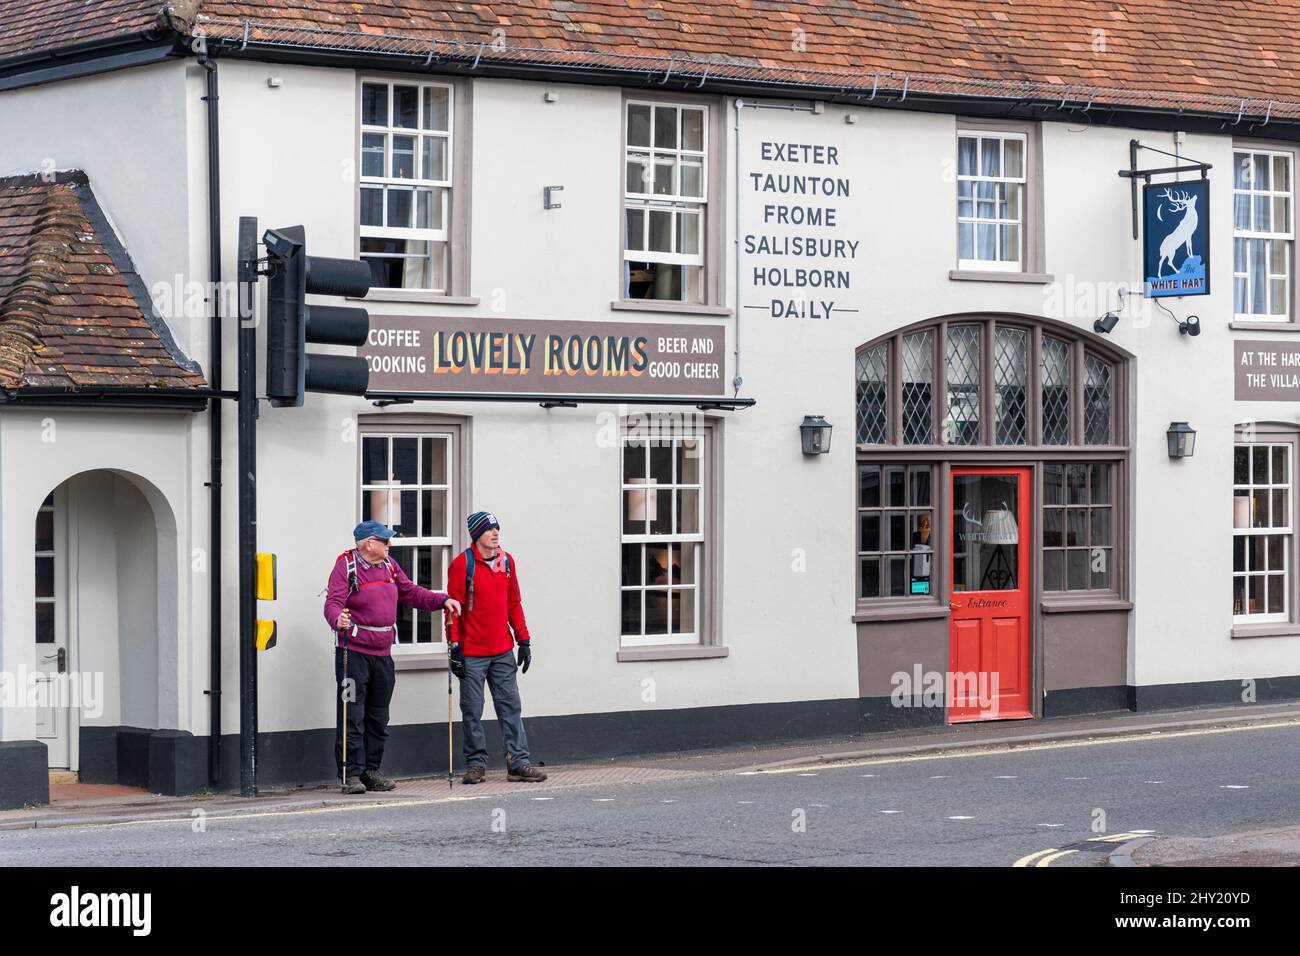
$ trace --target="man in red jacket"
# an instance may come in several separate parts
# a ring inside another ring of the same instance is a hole
[[[448,595],[462,606],[449,649],[449,665],[461,684],[462,749],[466,767],[463,784],[480,784],[485,779],[488,754],[482,724],[485,678],[490,688],[506,752],[508,781],[539,782],[546,780],[546,772],[531,766],[516,675],[518,666],[526,673],[531,663],[531,642],[521,603],[517,563],[499,546],[500,526],[495,514],[479,511],[467,519],[471,547],[453,559],[448,568]],[[511,652],[518,641],[518,661]]]

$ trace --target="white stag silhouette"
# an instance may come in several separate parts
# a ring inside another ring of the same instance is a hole
[[[1162,277],[1165,261],[1174,269],[1173,257],[1180,247],[1185,245],[1187,257],[1193,254],[1192,239],[1198,225],[1198,216],[1196,208],[1197,197],[1181,190],[1174,196],[1169,188],[1163,194],[1163,199],[1168,200],[1175,211],[1184,211],[1183,217],[1177,225],[1162,241],[1159,248],[1159,260],[1157,270],[1157,278]]]

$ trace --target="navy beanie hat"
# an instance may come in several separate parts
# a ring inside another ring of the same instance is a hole
[[[485,511],[481,511],[470,515],[467,520],[468,532],[472,543],[476,541],[485,532],[491,528],[501,529],[499,522],[494,514]]]

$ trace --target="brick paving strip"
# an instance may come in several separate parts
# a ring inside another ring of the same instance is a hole
[[[110,789],[127,792],[113,796],[57,803],[42,808],[0,812],[0,830],[107,825],[145,822],[190,821],[195,810],[203,810],[208,820],[329,808],[340,810],[462,801],[505,795],[549,796],[554,792],[621,784],[651,783],[699,777],[703,772],[626,766],[588,766],[548,769],[548,781],[538,784],[507,782],[504,769],[490,772],[486,782],[471,786],[462,785],[458,773],[450,790],[445,776],[434,778],[397,779],[398,788],[392,792],[345,796],[332,786],[282,791],[265,791],[252,800],[227,794],[172,797],[148,794],[142,790],[118,787]],[[78,785],[64,784],[64,793]],[[108,789],[89,785],[88,789]]]
[[[252,800],[228,793],[169,797],[131,788],[63,783],[52,784],[52,806],[0,812],[0,830],[191,820],[194,810],[203,809],[209,819],[323,809],[349,809],[450,802],[505,795],[549,796],[558,791],[624,784],[655,783],[737,773],[783,773],[809,766],[927,754],[1008,751],[1037,744],[1095,741],[1300,721],[1300,703],[1095,717],[944,727],[929,731],[885,734],[828,741],[804,741],[761,748],[745,747],[694,754],[659,755],[547,768],[549,779],[543,784],[507,783],[504,769],[490,770],[487,783],[463,786],[457,773],[450,791],[445,776],[399,779],[397,791],[347,797],[331,786],[285,790],[265,790]],[[1144,846],[1133,859],[1146,866]]]

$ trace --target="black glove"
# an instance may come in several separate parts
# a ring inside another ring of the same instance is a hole
[[[449,668],[452,674],[462,680],[465,676],[465,660],[463,651],[460,644],[450,644],[448,654]]]
[[[526,673],[531,663],[532,657],[530,641],[523,641],[518,644],[518,649],[517,668],[522,667],[522,671]]]

